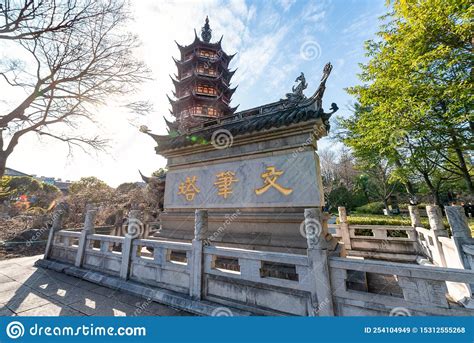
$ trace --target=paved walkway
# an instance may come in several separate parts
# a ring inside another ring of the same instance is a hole
[[[90,316],[181,316],[190,314],[161,304],[108,288],[101,286],[50,270],[34,267],[34,262],[43,255],[30,257],[18,258],[0,261],[0,316],[81,316],[85,315]]]

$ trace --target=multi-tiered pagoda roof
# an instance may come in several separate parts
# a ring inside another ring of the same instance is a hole
[[[326,135],[330,128],[329,119],[338,109],[337,104],[331,103],[330,112],[324,112],[322,105],[322,100],[326,87],[326,82],[332,70],[332,64],[326,63],[320,85],[310,97],[306,97],[303,92],[308,86],[303,73],[295,80],[297,84],[286,97],[278,101],[235,113],[236,108],[230,107],[230,99],[236,88],[230,88],[230,80],[234,73],[227,68],[233,55],[228,55],[222,50],[221,43],[222,37],[218,42],[210,43],[211,33],[207,17],[206,24],[202,29],[201,40],[195,35],[195,40],[190,46],[184,46],[178,45],[181,55],[180,60],[175,60],[179,73],[172,78],[175,86],[174,99],[169,98],[171,105],[171,112],[176,119],[173,123],[165,119],[169,134],[165,135],[152,134],[144,125],[141,130],[152,137],[157,143],[156,151],[160,154],[173,150],[195,145],[210,144],[214,133],[220,130],[224,130],[233,137],[248,136],[256,132],[278,130],[292,125],[316,122],[322,123],[323,132],[317,133],[319,137]],[[201,87],[211,87],[212,91],[205,90]]]
[[[184,130],[196,126],[205,121],[233,114],[237,108],[230,106],[231,98],[236,88],[231,88],[231,79],[235,71],[229,71],[229,63],[235,55],[229,55],[223,51],[221,44],[222,38],[216,42],[211,42],[212,34],[209,24],[209,20],[207,17],[202,30],[200,39],[195,31],[195,39],[190,45],[184,46],[176,43],[180,51],[180,59],[173,59],[177,67],[177,74],[171,77],[174,85],[173,98],[168,97],[171,105],[171,113],[176,119],[175,125]]]

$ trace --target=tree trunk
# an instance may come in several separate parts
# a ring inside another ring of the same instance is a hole
[[[471,178],[463,153],[459,143],[458,138],[452,128],[450,128],[449,131],[449,135],[451,138],[456,155],[459,162],[459,168],[462,174],[467,186],[469,192],[472,196],[474,193],[474,185]]]
[[[4,152],[0,152],[0,177],[3,177],[5,173],[6,169],[7,156],[6,155]]]
[[[368,203],[370,203],[370,199],[369,194],[366,188],[364,186],[363,191],[364,195]]]
[[[389,210],[388,201],[385,197],[383,200],[385,211],[386,209],[387,216],[390,216],[391,214]]]
[[[465,159],[462,152],[460,148],[455,148],[455,151],[459,161],[461,169],[461,171],[465,180],[466,184],[470,194],[473,195],[474,193],[474,185],[471,178],[469,171],[466,164]]]
[[[409,181],[411,180],[407,180],[403,182],[403,184],[409,196],[411,204],[414,205],[418,204],[418,200],[416,196],[416,192],[415,192],[413,184]],[[402,168],[402,164],[400,160],[401,159],[395,158],[395,164],[397,167],[398,168]]]
[[[432,183],[427,173],[422,173],[425,182],[430,190],[431,194],[432,194],[435,205],[441,206],[441,203],[438,190],[437,189]]]

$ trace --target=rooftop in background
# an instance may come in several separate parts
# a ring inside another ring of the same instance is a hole
[[[7,176],[26,176],[31,177],[32,175],[27,174],[11,168],[6,167],[4,175]]]

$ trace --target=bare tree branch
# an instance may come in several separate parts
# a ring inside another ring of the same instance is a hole
[[[18,60],[0,61],[0,83],[3,79],[10,87],[21,87],[27,95],[5,114],[0,114],[0,175],[3,175],[6,161],[24,134],[33,133],[50,137],[65,143],[70,147],[102,149],[108,140],[97,137],[88,138],[80,136],[70,137],[66,132],[52,132],[50,126],[61,123],[78,130],[80,120],[84,119],[94,122],[94,107],[103,104],[111,97],[126,98],[135,91],[138,85],[149,78],[149,71],[145,65],[134,57],[134,52],[139,44],[136,36],[126,32],[124,25],[130,19],[122,0],[100,0],[36,1],[28,0],[23,2],[19,1],[7,1],[0,11],[0,45],[3,39],[18,43],[26,52],[24,69]],[[150,110],[150,106],[145,102],[136,101],[128,104],[127,109],[142,114]]]

